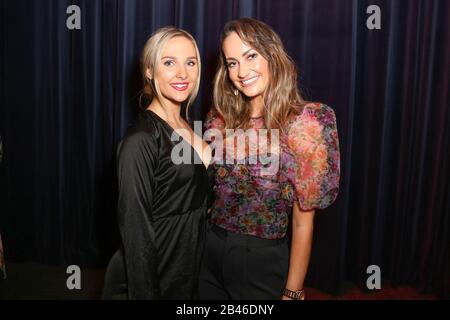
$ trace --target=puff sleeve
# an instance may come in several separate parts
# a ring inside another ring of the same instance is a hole
[[[302,112],[297,115],[288,130],[288,146],[294,158],[294,170],[293,181],[299,205],[303,211],[308,211],[316,209],[323,209],[332,204],[335,200],[338,194],[340,174],[340,161],[339,144],[335,113],[331,108],[323,104],[317,103],[311,103],[304,106]]]

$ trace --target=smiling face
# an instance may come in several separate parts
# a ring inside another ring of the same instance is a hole
[[[258,101],[262,102],[264,92],[268,86],[270,75],[268,61],[257,51],[242,41],[236,32],[232,32],[224,39],[222,48],[224,53],[229,77],[235,87],[239,90],[246,96],[251,98],[252,102]]]
[[[155,84],[159,87],[161,94],[160,98],[165,105],[178,105],[187,100],[194,89],[198,80],[199,72],[198,59],[195,48],[191,40],[181,36],[177,36],[167,41],[161,55],[161,59],[157,62],[156,71],[154,75]],[[147,76],[152,79],[150,70],[147,70]]]

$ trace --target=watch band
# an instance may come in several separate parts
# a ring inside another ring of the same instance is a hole
[[[283,291],[283,295],[294,300],[304,300],[305,296],[305,292],[304,289],[299,290],[297,291],[293,291],[286,288]]]

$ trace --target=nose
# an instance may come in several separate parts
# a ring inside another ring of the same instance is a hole
[[[182,64],[181,67],[180,65],[177,71],[177,78],[184,79],[188,78],[187,77],[187,73],[185,68]]]
[[[248,76],[249,72],[249,68],[244,64],[240,64],[239,66],[238,73],[238,77],[242,79],[246,78]]]

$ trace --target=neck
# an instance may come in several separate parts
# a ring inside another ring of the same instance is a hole
[[[251,100],[250,103],[251,110],[250,111],[250,117],[255,118],[260,117],[264,115],[264,107],[263,100],[261,95],[259,95]]]
[[[154,112],[159,116],[165,120],[169,122],[179,122],[181,118],[180,113],[181,105],[179,104],[174,103],[170,101],[164,101],[164,107],[161,103],[157,98],[154,98],[148,108],[146,108]]]

